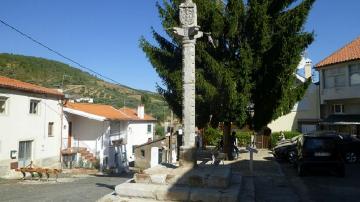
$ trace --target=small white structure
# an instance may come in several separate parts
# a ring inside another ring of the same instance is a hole
[[[4,177],[11,175],[11,168],[23,167],[29,165],[32,160],[36,166],[49,167],[60,167],[60,153],[62,126],[62,102],[64,95],[58,91],[0,76],[0,168],[0,176]]]
[[[293,131],[297,130],[303,133],[311,132],[317,130],[318,125],[320,120],[320,107],[319,88],[318,84],[311,83],[308,88],[303,98],[299,102],[295,104],[292,110],[287,114],[282,116],[271,122],[268,126],[273,132],[288,131]],[[312,76],[312,60],[303,57],[298,66],[298,69],[304,69],[304,77],[297,74],[295,75],[298,82],[303,83]]]
[[[151,150],[150,166],[150,167],[154,167],[158,165],[159,163],[159,148],[157,147],[152,147]]]
[[[154,130],[154,124],[156,120],[152,117],[144,113],[144,106],[139,106],[137,110],[128,108],[117,109],[109,105],[82,103],[77,103],[67,102],[64,109],[67,127],[68,135],[63,137],[63,149],[63,154],[67,154],[72,152],[77,153],[81,150],[85,150],[85,155],[81,154],[84,158],[84,161],[94,162],[98,159],[101,169],[111,169],[116,172],[120,172],[129,165],[127,163],[134,161],[134,146],[146,143],[153,138]]]

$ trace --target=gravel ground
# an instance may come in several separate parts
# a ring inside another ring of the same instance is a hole
[[[49,202],[62,201],[87,202],[95,201],[107,194],[111,193],[114,189],[116,185],[120,184],[131,178],[132,174],[116,176],[103,176],[85,175],[81,175],[62,177],[58,179],[58,183],[51,179],[49,182],[44,181],[30,180],[21,181],[17,180],[8,180],[0,179],[0,201],[27,202],[33,201],[40,202],[44,201]]]

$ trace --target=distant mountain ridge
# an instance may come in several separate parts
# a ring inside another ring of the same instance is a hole
[[[143,101],[146,101],[145,106],[146,113],[151,113],[156,119],[163,119],[165,112],[165,108],[168,112],[168,105],[159,94],[143,90],[136,89],[123,85],[114,84],[100,79],[93,75],[81,70],[60,62],[52,60],[36,57],[2,53],[0,56],[0,75],[50,88],[62,88],[65,94],[69,95],[73,98],[79,98],[86,97],[93,98],[95,103],[99,103],[108,104],[118,108],[125,106],[134,108],[140,104],[143,96]]]

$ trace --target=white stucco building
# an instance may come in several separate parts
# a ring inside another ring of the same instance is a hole
[[[67,102],[64,108],[64,112],[66,121],[64,122],[69,133],[63,137],[63,149],[63,154],[79,153],[80,148],[88,150],[84,156],[86,161],[99,161],[101,169],[113,169],[117,172],[120,172],[129,165],[127,164],[134,161],[134,146],[143,144],[153,139],[155,119],[144,113],[144,106],[139,106],[137,110],[128,108],[117,109],[111,106],[107,105],[84,103],[79,103]]]
[[[49,167],[60,167],[60,153],[62,126],[62,102],[64,95],[56,90],[50,89],[8,78],[0,76],[0,177],[8,176],[15,172],[10,169],[29,165],[31,160],[36,166]]]
[[[320,107],[319,88],[318,84],[311,83],[308,88],[303,98],[297,103],[296,103],[291,112],[278,118],[267,125],[273,132],[286,131],[299,131],[303,133],[311,132],[317,130],[318,128],[320,117]],[[295,75],[297,78],[297,82],[303,83],[312,76],[312,60],[303,57],[297,69],[304,69],[304,77],[297,74]]]

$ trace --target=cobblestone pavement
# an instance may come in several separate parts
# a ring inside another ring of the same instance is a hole
[[[31,202],[33,201],[40,202],[44,201],[49,202],[60,202],[64,201],[69,202],[80,202],[84,201],[89,202],[94,201],[113,191],[115,186],[124,182],[129,179],[133,175],[112,176],[114,177],[87,175],[78,175],[76,176],[59,178],[58,182],[51,180],[48,182],[43,182],[27,180],[23,181],[15,180],[8,180],[0,179],[0,201],[25,202]]]
[[[281,201],[282,202],[291,202],[302,201],[292,188],[289,181],[282,171],[281,167],[275,160],[270,150],[263,149],[259,149],[257,153],[254,153],[253,164],[253,173],[251,173],[249,167],[250,159],[249,154],[246,150],[242,148],[239,160],[231,162],[233,172],[239,172],[243,177],[243,185],[242,191],[240,195],[240,201],[275,202]]]
[[[286,162],[277,162],[269,150],[261,150],[256,154],[254,154],[254,172],[251,174],[249,170],[249,155],[243,148],[239,160],[228,163],[232,165],[232,171],[241,173],[243,177],[243,186],[241,196],[247,200],[241,200],[242,201],[271,202],[281,201],[282,202],[304,201],[309,202],[329,202],[348,201],[346,202],[359,201],[360,195],[359,189],[360,185],[360,164],[346,164],[346,176],[343,178],[334,176],[334,173],[319,171],[321,172],[313,172],[304,177],[298,177],[295,168],[290,164]],[[253,192],[253,196],[247,197],[250,192]]]
[[[359,201],[360,195],[359,186],[360,188],[360,164],[346,164],[346,175],[344,178],[335,176],[334,173],[321,171],[309,173],[306,177],[298,177],[294,168],[290,164],[286,163],[280,163],[282,169],[285,175],[288,179],[290,181],[291,185],[303,202],[304,201],[316,201],[320,202],[324,201],[329,202],[339,202],[337,201],[355,202]]]

